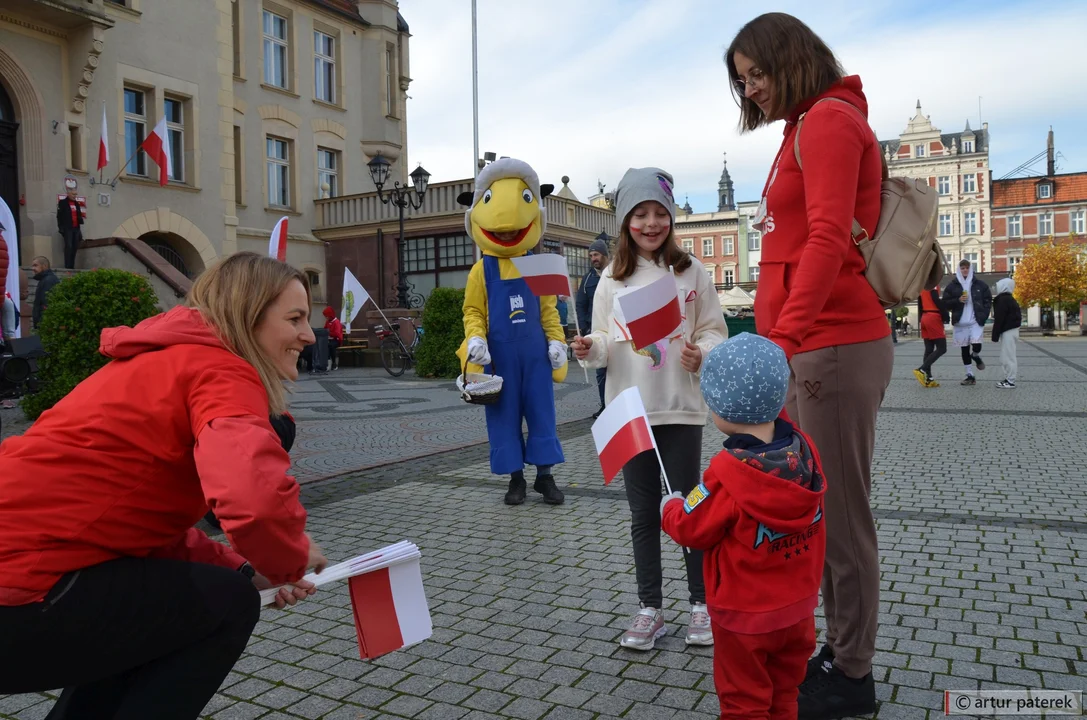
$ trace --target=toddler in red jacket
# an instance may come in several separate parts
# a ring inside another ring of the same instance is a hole
[[[774,720],[797,719],[798,689],[815,646],[814,616],[824,563],[825,533],[821,505],[826,486],[816,450],[810,439],[782,416],[790,374],[782,348],[764,338],[744,332],[718,345],[706,356],[701,375],[701,390],[717,427],[728,436],[723,450],[714,457],[701,482],[686,498],[677,492],[662,499],[662,528],[681,546],[703,550],[708,609],[714,636],[714,678],[723,718],[768,717]]]

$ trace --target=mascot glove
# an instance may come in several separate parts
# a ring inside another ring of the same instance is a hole
[[[685,500],[685,496],[681,493],[677,492],[674,492],[670,494],[663,497],[660,506],[660,511],[662,519],[665,506],[674,499]]]
[[[567,350],[566,345],[561,342],[554,340],[550,340],[548,347],[548,355],[552,369],[558,369],[567,363]]]
[[[468,340],[467,351],[467,355],[468,361],[476,365],[484,366],[491,363],[491,358],[486,340],[478,336],[474,336]]]

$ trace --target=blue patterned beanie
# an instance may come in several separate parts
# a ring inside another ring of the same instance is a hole
[[[780,414],[785,402],[790,374],[790,369],[783,350],[770,340],[750,333],[743,333],[728,339],[711,350],[705,360],[701,373],[701,391],[708,406],[716,415],[728,422],[752,425],[773,422]]]

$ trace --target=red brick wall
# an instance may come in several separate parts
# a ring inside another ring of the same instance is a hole
[[[1007,222],[1006,217],[1002,214],[994,214],[992,221],[993,224],[992,229],[992,235],[994,238],[999,237],[1003,237],[1007,235]]]
[[[1069,211],[1054,211],[1054,233],[1058,235],[1069,233],[1070,225],[1070,218]]]
[[[977,175],[977,193],[979,197],[983,195],[984,191],[985,174],[978,172]]]
[[[1023,234],[1024,236],[1037,235],[1038,231],[1038,220],[1036,215],[1024,215],[1022,218]]]

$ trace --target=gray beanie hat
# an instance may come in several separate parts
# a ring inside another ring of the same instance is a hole
[[[465,225],[468,235],[472,237],[471,213],[485,191],[496,181],[507,178],[517,178],[523,180],[536,199],[540,207],[541,219],[541,233],[546,231],[547,215],[543,197],[541,195],[541,186],[537,173],[528,163],[514,158],[502,158],[489,164],[481,170],[475,182],[472,200],[465,214]],[[550,195],[552,186],[546,186]]]
[[[752,425],[772,422],[779,416],[785,403],[790,375],[790,369],[783,350],[775,343],[763,337],[747,333],[742,333],[719,344],[707,354],[701,373],[700,387],[707,405],[717,416],[729,422]]]
[[[589,245],[589,252],[597,252],[606,257],[610,255],[608,244],[603,238],[599,237]]]
[[[673,177],[665,171],[654,167],[632,168],[627,170],[617,188],[616,211],[617,218],[621,226],[633,209],[639,204],[646,201],[656,201],[663,205],[671,217],[673,226],[675,222],[675,203],[673,191],[674,183]]]

